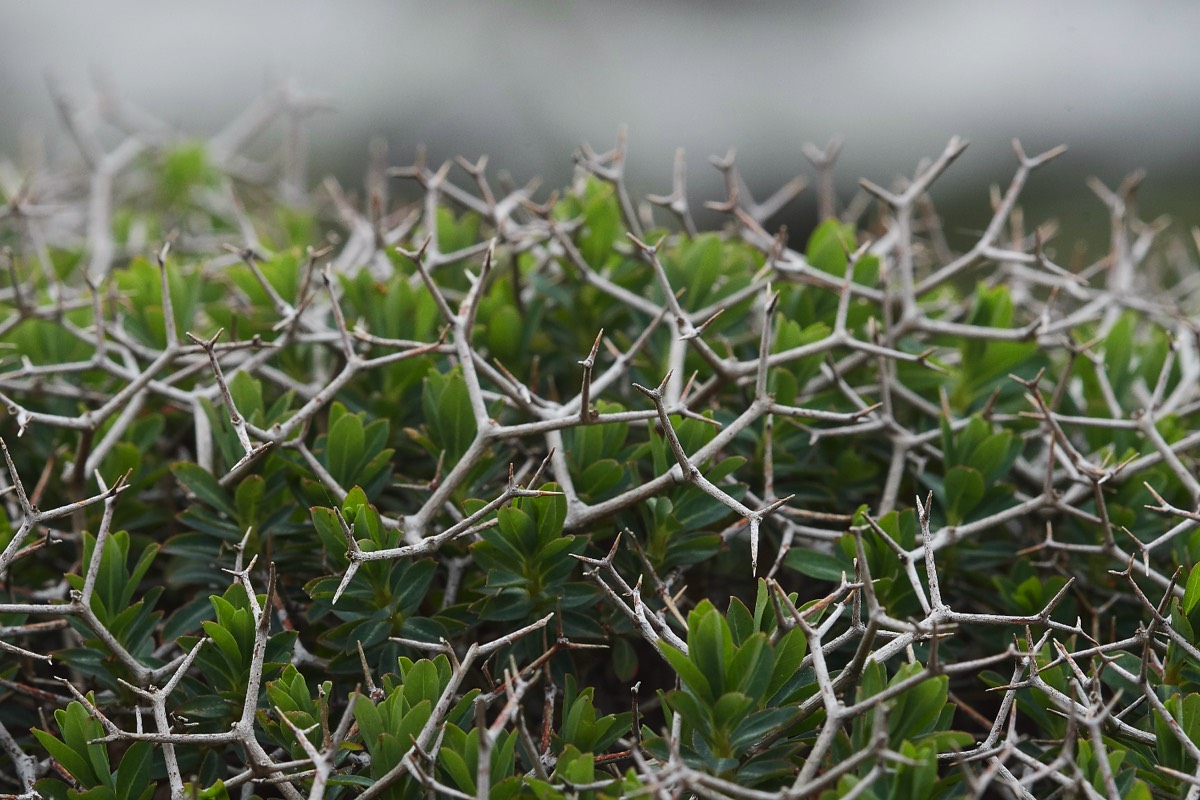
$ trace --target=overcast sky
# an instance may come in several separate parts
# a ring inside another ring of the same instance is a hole
[[[698,196],[718,191],[707,157],[736,146],[743,171],[757,184],[808,170],[799,148],[804,141],[846,137],[841,175],[847,188],[861,175],[884,184],[959,134],[973,142],[946,185],[1004,179],[1013,164],[1009,140],[1020,136],[1030,153],[1064,142],[1073,149],[1050,177],[1096,174],[1112,185],[1138,165],[1150,168],[1147,191],[1196,177],[1200,169],[1195,143],[1200,124],[1200,3],[1182,0],[1111,3],[1008,0],[1002,3],[616,2],[318,2],[314,0],[212,0],[202,3],[107,0],[102,3],[0,0],[0,155],[16,151],[19,134],[56,137],[60,129],[46,87],[48,77],[82,91],[97,73],[106,76],[129,99],[192,134],[213,132],[280,75],[328,96],[338,110],[314,123],[314,151],[319,171],[360,164],[373,134],[388,138],[396,162],[424,141],[435,158],[486,153],[521,180],[537,173],[558,184],[569,174],[571,155],[582,138],[607,148],[620,122],[629,124],[632,170],[646,190],[666,191],[674,148],[685,146]]]

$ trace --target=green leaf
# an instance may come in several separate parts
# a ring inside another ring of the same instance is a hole
[[[32,732],[48,753],[85,788],[105,787],[112,788],[113,783],[109,768],[108,754],[105,745],[90,741],[104,736],[102,725],[93,718],[80,702],[72,701],[67,707],[54,712],[54,717],[59,729],[61,740],[44,731],[34,729]],[[89,695],[89,700],[94,702],[94,698]]]
[[[970,455],[991,433],[991,425],[979,415],[973,415],[967,421],[966,425],[960,428],[956,437],[955,448],[958,460],[948,463],[952,466],[961,463],[970,466],[975,465],[967,463]]]
[[[799,389],[799,384],[793,373],[781,368],[771,370],[768,380],[768,391],[773,394],[776,402],[781,405],[786,406],[795,405]]]
[[[229,390],[239,413],[246,421],[258,424],[262,422],[265,410],[262,383],[245,371],[238,371],[229,382]]]
[[[753,635],[739,648],[731,663],[728,673],[735,690],[743,693],[759,703],[763,700],[770,682],[775,659],[773,650],[768,643],[766,634],[760,632]]]
[[[426,378],[422,395],[422,407],[431,438],[435,445],[445,451],[446,464],[455,464],[466,451],[476,435],[476,424],[465,382],[459,369],[455,369],[444,375],[436,371],[430,371]]]
[[[927,745],[919,747],[910,742],[904,741],[900,747],[900,754],[914,763],[904,763],[898,768],[891,795],[897,800],[920,797],[932,797],[934,785],[937,780],[937,766],[936,751]]]
[[[566,497],[562,495],[545,496],[530,498],[526,501],[532,506],[539,542],[547,543],[561,536],[567,513],[567,504]],[[539,488],[543,491],[554,492],[560,491],[560,487],[554,483],[548,483]]]
[[[90,761],[85,754],[78,753],[70,747],[50,734],[34,728],[32,732],[42,746],[59,765],[84,786],[89,786],[95,784],[95,777]]]
[[[794,628],[779,639],[775,644],[775,661],[766,693],[766,697],[773,697],[794,676],[803,660],[807,649],[807,640],[802,630],[798,628]]]
[[[759,629],[745,604],[739,599],[731,596],[726,615],[735,645],[741,645]]]
[[[457,788],[468,793],[475,793],[475,777],[474,770],[470,768],[462,755],[450,748],[444,747],[439,751],[438,759],[441,766],[447,773]]]
[[[1122,797],[1126,800],[1152,800],[1153,795],[1148,785],[1143,781],[1139,779],[1135,779],[1128,788],[1122,792]]]
[[[369,750],[373,751],[379,738],[383,734],[384,730],[382,717],[374,702],[364,695],[359,694],[355,699],[354,710],[355,720],[362,735],[363,741]]]
[[[687,308],[695,310],[702,307],[708,302],[713,286],[722,270],[722,248],[720,237],[714,233],[705,233],[688,242],[682,266],[687,280],[687,289],[682,299]]]
[[[318,535],[321,545],[324,549],[324,557],[329,559],[339,566],[345,565],[348,561],[346,555],[348,547],[344,532],[333,509],[317,506],[310,508],[314,528]]]
[[[340,416],[330,429],[327,442],[326,459],[331,476],[342,486],[354,485],[357,481],[358,468],[363,459],[364,447],[364,436],[362,419],[359,415],[346,413]]]
[[[332,786],[352,786],[362,788],[369,788],[376,782],[371,778],[365,775],[344,774],[340,775],[335,775],[329,778],[327,785]]]
[[[556,776],[573,784],[587,784],[593,782],[595,778],[594,761],[591,753],[582,753],[572,745],[567,745],[559,756],[555,772]]]
[[[597,270],[604,266],[621,227],[619,208],[612,185],[592,179],[587,185],[583,208],[583,214],[585,226],[580,235],[580,252],[586,262]]]
[[[1193,743],[1200,745],[1200,694],[1192,693],[1184,697],[1180,707],[1180,712],[1177,719],[1183,731]]]
[[[992,483],[1008,470],[1016,456],[1019,443],[1011,431],[1002,431],[986,437],[971,453],[966,465],[977,470],[988,484]]]
[[[203,621],[202,627],[207,635],[214,641],[227,658],[231,664],[240,665],[243,659],[240,647],[235,636],[223,626],[215,621]]]
[[[732,637],[724,618],[710,605],[704,610],[696,609],[691,614],[700,616],[698,624],[693,631],[689,631],[688,645],[690,659],[705,677],[715,697],[723,694],[725,689],[726,662],[727,652],[732,650]]]
[[[713,716],[714,722],[718,729],[730,734],[747,716],[754,706],[754,699],[739,692],[727,692],[720,698],[713,708]]]
[[[1130,376],[1130,370],[1134,349],[1134,330],[1138,322],[1137,315],[1128,311],[1122,314],[1110,330],[1104,342],[1104,359],[1105,371],[1117,397],[1124,396]]]
[[[700,669],[682,652],[669,644],[660,643],[660,650],[680,678],[682,684],[698,698],[705,702],[710,703],[714,700],[714,695],[708,680]]]
[[[758,578],[754,610],[754,622],[757,629],[770,631],[772,628],[764,627],[764,620],[767,619],[766,612],[771,601],[771,590],[767,583],[763,578]],[[773,628],[773,616],[771,616],[771,623]]]
[[[892,740],[897,743],[931,732],[940,717],[948,695],[948,676],[940,675],[925,680],[903,693],[894,701],[894,705],[888,716],[889,727]],[[922,665],[915,663],[903,666],[893,678],[889,685],[893,685],[921,671]]]
[[[494,790],[499,789],[502,781],[512,775],[514,764],[514,756],[518,738],[516,731],[509,730],[501,733],[497,745],[492,751],[490,768],[490,777]]]
[[[703,702],[689,692],[673,691],[666,695],[667,706],[672,710],[678,712],[685,722],[710,737],[714,733],[711,704]]]
[[[192,141],[180,142],[161,154],[159,189],[165,201],[172,206],[189,200],[193,189],[215,185],[220,178],[220,174],[210,160],[206,141]]]
[[[948,522],[953,525],[961,524],[969,512],[975,508],[984,495],[985,489],[983,478],[977,470],[963,466],[955,466],[946,473],[944,484],[947,507],[946,513]]]
[[[794,707],[765,709],[751,714],[736,727],[731,738],[731,747],[734,752],[741,753],[781,727],[792,719],[796,713]]]
[[[177,462],[171,466],[171,472],[185,489],[203,502],[224,513],[230,517],[236,517],[236,511],[230,503],[226,491],[212,474],[198,465],[190,462]]]
[[[117,774],[115,793],[118,800],[137,800],[151,785],[151,773],[154,761],[154,748],[150,742],[139,741],[132,744],[122,758]]]
[[[488,348],[492,356],[507,364],[512,364],[521,354],[523,335],[525,328],[525,321],[515,306],[506,304],[498,307],[492,314],[486,325],[486,339]]]
[[[806,254],[808,262],[816,268],[840,278],[844,277],[848,260],[848,254],[856,248],[856,236],[854,226],[835,219],[829,219],[819,225],[813,232],[809,239]]]
[[[786,405],[792,404],[799,389],[806,386],[819,372],[823,359],[821,353],[814,353],[799,359],[795,359],[772,370],[772,376],[782,381],[783,394],[777,396],[777,401]],[[779,320],[771,353],[779,353],[789,351],[817,342],[827,337],[832,331],[829,325],[821,320],[802,328],[796,320],[783,318]]]
[[[243,528],[258,525],[260,518],[266,490],[266,483],[261,475],[250,475],[243,479],[235,492],[235,502],[237,509],[237,518]]]
[[[816,579],[838,583],[844,574],[851,572],[844,560],[834,555],[812,550],[799,546],[790,548],[784,559],[785,565],[803,574]]]
[[[576,489],[583,495],[594,501],[619,484],[624,476],[624,468],[615,459],[603,459],[592,463],[586,468],[576,481]]]
[[[399,726],[395,731],[395,737],[400,746],[400,756],[409,751],[413,742],[427,723],[432,711],[432,703],[428,700],[423,700],[411,708],[404,716]],[[382,765],[389,770],[394,764]]]
[[[522,509],[515,506],[502,507],[498,512],[499,528],[504,540],[518,558],[523,558],[527,555],[535,554],[538,549],[538,537],[536,524],[532,517]]]
[[[199,800],[230,800],[230,795],[222,780],[217,779],[214,784],[198,793]],[[192,785],[188,783],[185,787],[185,796],[186,794],[186,788]]]
[[[431,704],[436,703],[440,696],[442,689],[435,665],[429,659],[422,659],[414,664],[404,676],[404,695],[410,705],[415,706],[423,700],[428,700]]]
[[[228,718],[234,709],[234,701],[215,695],[208,694],[195,697],[178,706],[174,713],[186,718],[215,719]]]
[[[1172,600],[1172,613],[1170,617],[1170,622],[1177,632],[1183,636],[1188,642],[1195,642],[1195,633],[1187,614],[1183,610],[1178,598]]]
[[[1187,581],[1185,593],[1183,600],[1183,609],[1185,614],[1190,614],[1200,600],[1200,563],[1192,567]]]

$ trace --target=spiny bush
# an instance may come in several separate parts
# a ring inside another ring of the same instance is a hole
[[[111,151],[86,116],[67,109],[84,168],[4,173],[0,228],[8,283],[0,293],[5,491],[0,506],[0,789],[16,797],[623,797],[781,798],[1200,797],[1200,481],[1195,477],[1200,405],[1194,262],[1182,251],[1151,247],[1161,228],[1135,216],[1133,180],[1115,192],[1093,186],[1112,216],[1111,250],[1093,264],[1055,262],[1047,227],[1026,231],[1017,203],[1029,175],[1061,151],[1018,156],[1015,175],[986,227],[963,253],[950,250],[928,190],[965,148],[960,140],[893,189],[863,181],[863,194],[840,212],[831,177],[837,147],[808,151],[817,170],[821,221],[801,250],[767,224],[802,185],[756,203],[726,158],[721,230],[697,229],[679,156],[671,194],[636,201],[625,184],[623,139],[611,153],[580,150],[576,181],[559,196],[492,184],[484,162],[372,169],[361,201],[330,180],[306,197],[302,147],[267,165],[245,156],[248,139],[281,118],[294,145],[310,106],[279,94],[209,141],[178,141],[106,104],[123,134]],[[419,188],[415,204],[390,200],[391,176]]]

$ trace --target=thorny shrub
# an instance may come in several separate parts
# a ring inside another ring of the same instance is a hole
[[[1132,204],[1136,184],[1094,188],[1112,215],[1111,250],[1093,264],[1057,264],[1046,227],[1026,231],[1016,202],[1030,174],[1061,151],[1018,158],[988,226],[964,252],[951,251],[928,191],[966,146],[959,140],[891,190],[863,181],[863,194],[842,211],[830,177],[838,146],[807,150],[818,172],[821,222],[801,250],[766,226],[802,184],[756,203],[729,158],[715,161],[727,181],[721,230],[696,230],[680,155],[671,194],[638,201],[626,189],[623,140],[608,154],[582,148],[574,184],[538,203],[531,188],[492,185],[484,162],[372,169],[361,203],[332,181],[305,195],[302,137],[307,98],[270,94],[212,141],[178,140],[107,102],[119,143],[80,109],[65,104],[84,169],[3,169],[0,224],[7,283],[0,292],[5,459],[0,517],[0,790],[22,797],[336,797],[980,798],[984,796],[1200,797],[1200,487],[1194,462],[1200,434],[1194,262],[1179,249],[1159,254]],[[289,138],[279,163],[254,163],[244,145],[278,120]],[[388,199],[405,180],[420,191],[415,205]]]

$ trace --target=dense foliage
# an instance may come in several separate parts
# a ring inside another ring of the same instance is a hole
[[[816,152],[822,220],[800,250],[765,227],[799,185],[757,204],[725,159],[724,228],[699,233],[689,208],[681,157],[671,195],[635,202],[624,184],[623,151],[580,153],[577,182],[539,204],[530,188],[494,190],[482,162],[372,170],[361,202],[330,181],[307,197],[295,147],[276,165],[248,161],[246,120],[206,143],[132,133],[112,150],[76,119],[84,169],[34,170],[26,182],[0,181],[0,232],[8,281],[0,292],[0,396],[6,465],[0,509],[0,792],[54,798],[243,797],[688,797],[738,798],[1197,797],[1200,786],[1200,488],[1196,470],[1200,353],[1190,311],[1195,260],[1151,247],[1160,229],[1136,219],[1132,184],[1097,192],[1112,214],[1112,249],[1094,264],[1056,264],[1043,229],[1026,232],[1016,202],[1030,173],[1057,154],[1024,155],[986,230],[960,254],[944,238],[927,190],[965,147],[959,141],[892,191],[872,185],[842,213],[832,191],[833,149]],[[307,110],[281,96],[250,122],[301,124]],[[402,184],[420,189],[414,205],[388,198]]]

